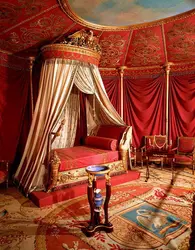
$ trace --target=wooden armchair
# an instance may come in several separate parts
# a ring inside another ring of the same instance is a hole
[[[9,162],[7,161],[0,160],[0,184],[3,183],[7,184],[6,185],[6,188],[8,188],[9,174]]]
[[[149,136],[144,136],[144,145],[141,149],[141,165],[143,168],[143,164],[146,159],[146,156],[147,152],[148,152],[156,151],[154,152],[162,151],[160,152],[170,150],[171,146],[171,145],[168,144],[167,136],[165,135],[147,135]],[[148,160],[148,161],[157,162],[161,162],[161,167],[163,167],[163,157],[157,156],[150,156]]]
[[[192,166],[192,172],[194,175],[195,159],[195,137],[188,137],[182,136],[177,138],[177,147],[172,149],[173,150],[175,150],[174,164],[179,165],[185,165]]]

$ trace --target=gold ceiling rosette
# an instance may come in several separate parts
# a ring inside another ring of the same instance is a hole
[[[101,48],[99,44],[98,43],[98,37],[94,36],[92,31],[91,30],[87,31],[83,29],[79,31],[78,31],[73,34],[68,36],[67,38],[63,38],[63,40],[57,43],[44,46],[42,49],[42,53],[45,60],[47,59],[58,58],[74,60],[77,60],[83,62],[87,62],[98,66],[100,60],[101,54]]]

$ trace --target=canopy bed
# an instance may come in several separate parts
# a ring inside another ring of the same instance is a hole
[[[48,45],[42,48],[42,53],[44,60],[41,72],[39,93],[28,138],[20,164],[14,176],[15,181],[26,195],[34,190],[51,190],[56,188],[63,184],[67,185],[82,181],[83,176],[78,167],[78,160],[75,164],[76,168],[69,164],[69,170],[64,163],[64,159],[70,156],[70,151],[75,148],[74,145],[78,121],[80,115],[79,102],[79,93],[80,91],[88,95],[86,102],[86,112],[87,136],[84,147],[88,149],[93,148],[93,154],[97,156],[94,149],[112,151],[108,153],[116,155],[105,159],[100,160],[96,162],[88,160],[87,164],[82,165],[82,169],[87,165],[105,163],[113,168],[115,174],[127,171],[127,167],[128,151],[131,143],[132,127],[125,124],[111,103],[106,92],[99,72],[98,65],[101,53],[101,49],[97,41],[97,37],[93,36],[94,33],[81,30],[55,44]],[[107,148],[99,149],[97,145],[94,145],[94,138],[90,138],[91,135],[102,138],[95,140],[99,145],[113,143],[114,138],[115,150],[111,150]],[[80,154],[79,150],[84,154],[83,148],[78,149],[75,155]],[[60,136],[56,137],[58,130],[59,126],[61,131]],[[81,180],[74,177],[79,175],[82,176]],[[76,179],[74,183],[72,176]],[[107,127],[111,125],[113,129]],[[113,130],[113,134],[108,133]],[[62,174],[65,170],[66,174]]]

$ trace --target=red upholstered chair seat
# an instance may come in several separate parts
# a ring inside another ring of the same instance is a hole
[[[192,162],[192,156],[180,155],[176,154],[178,155],[175,155],[175,159],[174,157],[175,160],[175,163],[191,164]]]

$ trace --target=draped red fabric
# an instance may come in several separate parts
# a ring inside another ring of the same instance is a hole
[[[18,144],[17,149],[15,156],[14,163],[12,164],[11,175],[14,174],[20,162],[24,150],[30,127],[32,120],[32,115],[31,98],[30,86],[28,89],[26,104],[24,115],[22,123],[22,127],[21,129],[20,136]],[[32,108],[35,108],[36,101],[38,96],[39,84],[40,73],[41,67],[41,62],[39,61],[35,61],[33,65],[32,78],[33,103],[34,107]],[[28,74],[27,77],[29,77],[30,72],[26,73]]]
[[[133,129],[133,145],[138,148],[142,146],[143,140],[143,135],[165,134],[165,130],[166,98],[166,83],[164,75],[160,75],[155,78],[151,78],[133,79],[127,76],[124,77],[124,120],[128,125],[132,125]]]
[[[169,135],[172,140],[174,145],[176,144],[176,140],[177,136],[195,136],[195,75],[189,75],[191,74],[188,75],[170,76],[170,91],[169,95],[170,99],[169,106]]]
[[[24,116],[25,107],[26,103],[29,84],[29,71],[21,70],[16,70],[11,68],[0,66],[0,73],[1,77],[0,82],[0,160],[8,160],[13,162],[15,156],[16,150],[18,143]]]
[[[115,76],[102,76],[102,77],[106,91],[112,104],[120,115],[121,115],[121,97],[120,78]]]
[[[85,94],[81,92],[79,93],[80,97],[80,115],[78,121],[76,136],[74,146],[83,145],[84,143],[84,139],[87,135],[87,131],[86,116],[86,94]]]

